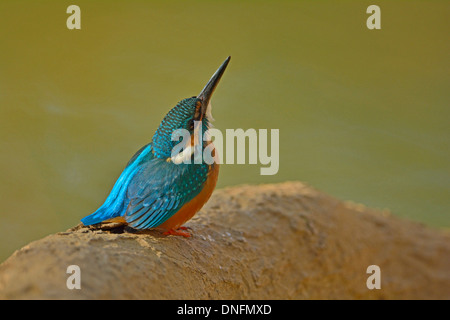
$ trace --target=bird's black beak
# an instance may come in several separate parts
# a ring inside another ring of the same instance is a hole
[[[197,98],[202,100],[202,112],[203,116],[205,114],[212,95],[220,80],[231,58],[231,56],[229,56],[222,64],[218,69],[213,75],[206,85],[197,97]]]

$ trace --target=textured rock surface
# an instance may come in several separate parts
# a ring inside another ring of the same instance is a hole
[[[343,202],[298,182],[289,182],[275,185],[243,186],[217,190],[204,208],[187,225],[191,228],[192,238],[162,236],[157,230],[141,234],[123,232],[123,228],[108,225],[109,231],[78,226],[70,230],[33,242],[16,252],[0,266],[0,299],[126,299],[403,299],[450,299],[450,235],[446,232],[432,229],[354,204]],[[81,269],[81,290],[69,290],[66,286],[67,275],[66,270],[68,265],[78,265]],[[373,263],[381,267],[381,290],[368,290],[366,268]]]

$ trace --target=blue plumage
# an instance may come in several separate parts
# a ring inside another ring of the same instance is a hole
[[[201,127],[204,133],[209,127],[210,98],[230,59],[229,56],[216,72],[198,96],[182,100],[165,116],[152,138],[152,142],[141,148],[130,160],[116,182],[109,195],[101,207],[93,213],[81,220],[84,225],[91,225],[122,216],[131,227],[138,229],[148,229],[162,225],[173,234],[189,236],[178,230],[184,222],[193,216],[209,198],[216,184],[218,171],[218,164],[207,164],[203,161],[197,164],[193,160],[195,154],[193,150],[200,146],[202,151],[210,141],[204,141],[202,145],[194,146],[191,139],[184,141],[183,146],[186,151],[181,154],[181,162],[177,156],[172,157],[172,151],[181,141],[172,141],[172,133],[178,129],[186,129],[192,137],[199,127],[195,127],[194,121],[201,121]],[[191,159],[190,164],[183,161]]]
[[[200,164],[175,164],[167,160],[171,155],[171,149],[179,142],[171,140],[171,133],[178,128],[189,128],[194,116],[197,98],[193,97],[182,101],[167,114],[154,135],[152,142],[140,149],[130,160],[128,164],[116,182],[112,190],[102,206],[97,211],[81,220],[84,225],[91,225],[120,216],[125,218],[129,225],[137,229],[147,229],[160,225],[180,209],[183,205],[191,200],[202,190],[202,186],[206,181],[208,173],[208,165],[204,163]],[[204,118],[206,129],[208,119]]]
[[[130,202],[125,217],[130,226],[139,229],[148,229],[159,225],[163,223],[182,207],[186,203],[193,199],[202,189],[203,183],[206,181],[208,172],[208,165],[204,164],[174,164],[158,158],[155,158],[142,165],[137,173],[130,182],[128,186],[127,198]]]
[[[151,144],[148,144],[137,152],[128,163],[127,166],[121,174],[103,205],[96,211],[92,214],[82,219],[81,220],[84,225],[90,225],[94,224],[123,215],[128,205],[129,201],[127,198],[127,189],[130,182],[138,170],[139,165],[143,159],[153,157],[151,153]]]

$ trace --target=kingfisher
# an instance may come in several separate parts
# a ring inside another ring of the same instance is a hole
[[[210,99],[232,57],[228,57],[217,70],[198,95],[182,100],[166,114],[152,138],[151,142],[144,146],[134,154],[117,180],[102,206],[93,213],[81,219],[82,223],[87,226],[104,222],[119,222],[137,230],[152,229],[161,229],[164,235],[174,235],[190,237],[190,234],[183,225],[197,213],[209,199],[217,183],[219,170],[219,161],[185,161],[194,159],[195,153],[195,141],[194,137],[200,129],[205,132],[210,128],[212,119]],[[183,129],[191,135],[181,152],[175,155],[172,151],[178,143],[172,136],[173,132],[179,129]],[[202,150],[212,147],[212,156],[217,160],[218,156],[210,139],[205,139],[200,146]]]

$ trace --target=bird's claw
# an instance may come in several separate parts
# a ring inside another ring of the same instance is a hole
[[[171,229],[164,232],[163,235],[171,235],[182,236],[187,238],[191,236],[191,234],[187,232],[181,230],[186,230],[189,228],[185,227],[180,227],[177,229]]]

